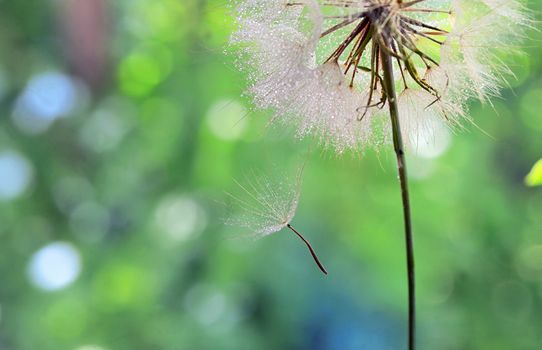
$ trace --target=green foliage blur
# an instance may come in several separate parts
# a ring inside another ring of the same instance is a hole
[[[0,0],[0,339],[0,350],[113,350],[188,349],[193,350],[404,349],[406,333],[406,275],[400,199],[392,150],[337,157],[307,141],[293,141],[289,130],[266,129],[268,113],[252,111],[249,101],[242,97],[246,79],[235,67],[236,54],[225,46],[233,26],[225,0]],[[525,44],[527,53],[508,58],[516,77],[493,106],[472,105],[472,116],[478,125],[453,136],[445,130],[432,147],[410,154],[418,279],[419,349],[458,350],[542,350],[542,188],[525,185],[525,176],[542,154],[542,32],[532,30]],[[273,176],[294,171],[301,164],[305,164],[302,196],[294,224],[311,240],[331,274],[325,277],[317,270],[303,244],[287,231],[260,240],[240,239],[244,231],[223,225],[225,191],[237,191],[234,182],[254,170]],[[540,2],[530,1],[532,9],[542,10]]]
[[[526,177],[525,181],[527,185],[532,186],[538,186],[542,185],[542,159],[535,163],[533,167]]]

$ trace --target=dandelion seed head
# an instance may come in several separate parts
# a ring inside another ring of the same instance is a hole
[[[486,102],[498,94],[511,72],[498,56],[504,51],[516,51],[522,37],[522,28],[529,26],[530,19],[523,3],[514,0],[239,0],[237,8],[238,29],[232,37],[232,43],[241,47],[238,64],[249,73],[250,84],[249,93],[259,108],[273,110],[272,122],[286,126],[295,126],[299,137],[316,136],[322,143],[340,152],[379,144],[382,137],[377,131],[382,119],[387,120],[385,111],[388,101],[383,83],[381,56],[383,52],[392,56],[396,83],[402,106],[400,116],[410,139],[431,124],[423,118],[440,118],[453,127],[457,127],[468,118],[467,102],[471,97]]]

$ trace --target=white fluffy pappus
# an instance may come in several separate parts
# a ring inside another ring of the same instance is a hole
[[[303,168],[301,168],[294,179],[285,176],[279,181],[272,181],[267,175],[253,173],[245,177],[244,183],[234,181],[240,190],[240,194],[225,193],[231,200],[231,207],[235,212],[226,220],[226,224],[249,229],[253,238],[260,238],[288,229],[303,241],[318,267],[324,274],[328,273],[318,257],[310,242],[298,231],[292,225],[292,221],[295,215],[299,202],[302,180]]]
[[[380,53],[384,50],[392,54],[397,89],[399,93],[400,119],[403,124],[407,142],[416,139],[417,129],[427,127],[426,119],[439,118],[451,126],[457,127],[468,117],[467,100],[473,97],[484,102],[497,95],[511,72],[498,56],[505,50],[517,50],[522,37],[522,29],[530,24],[530,19],[524,6],[517,0],[425,0],[417,1],[391,0],[240,0],[236,9],[238,28],[230,42],[240,49],[239,67],[249,72],[250,85],[249,92],[257,107],[274,111],[272,122],[296,128],[298,137],[315,136],[324,144],[340,152],[349,149],[357,150],[380,143],[383,138],[375,129],[382,119],[387,124],[387,97],[382,85]]]
[[[266,236],[278,232],[287,227],[293,219],[298,206],[301,188],[302,174],[302,169],[293,180],[286,176],[283,176],[280,181],[275,181],[264,174],[260,174],[253,171],[250,175],[245,176],[243,182],[235,180],[239,193],[225,192],[230,199],[232,210],[236,211],[227,219],[226,223],[234,226],[247,228],[250,231],[252,236],[256,238]]]

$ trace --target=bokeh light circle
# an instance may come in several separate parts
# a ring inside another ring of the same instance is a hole
[[[32,167],[26,158],[14,151],[6,151],[0,152],[0,200],[11,200],[21,196],[31,183],[33,172]]]
[[[65,288],[74,282],[78,277],[81,271],[81,261],[79,251],[72,245],[65,242],[54,242],[43,247],[36,252],[31,258],[28,268],[28,276],[31,283],[37,288],[48,291],[53,291]]]
[[[247,110],[240,102],[232,100],[220,100],[213,105],[209,110],[207,114],[207,123],[212,133],[218,138],[227,141],[235,140],[241,137],[244,133],[247,127]]]

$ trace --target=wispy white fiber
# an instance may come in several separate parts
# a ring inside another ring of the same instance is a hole
[[[511,71],[501,60],[503,52],[518,50],[524,28],[531,22],[523,4],[516,0],[424,0],[417,2],[392,0],[240,0],[236,7],[238,29],[232,37],[232,44],[241,48],[238,63],[249,74],[250,82],[249,92],[258,108],[273,111],[272,122],[295,128],[299,137],[315,136],[324,144],[341,152],[348,149],[357,150],[380,143],[383,137],[374,126],[387,119],[386,96],[379,86],[378,59],[371,61],[371,42],[355,60],[357,40],[348,42],[348,48],[341,51],[341,45],[364,19],[369,17],[372,42],[380,40],[377,44],[389,43],[388,51],[398,50],[392,43],[401,43],[409,52],[396,51],[398,59],[394,60],[395,77],[400,101],[400,117],[409,141],[415,140],[420,129],[429,128],[431,118],[440,118],[453,127],[459,127],[462,121],[468,119],[467,100],[472,98],[487,102],[499,93]],[[407,38],[403,34],[406,29],[410,31]],[[415,53],[418,49],[424,56]]]

